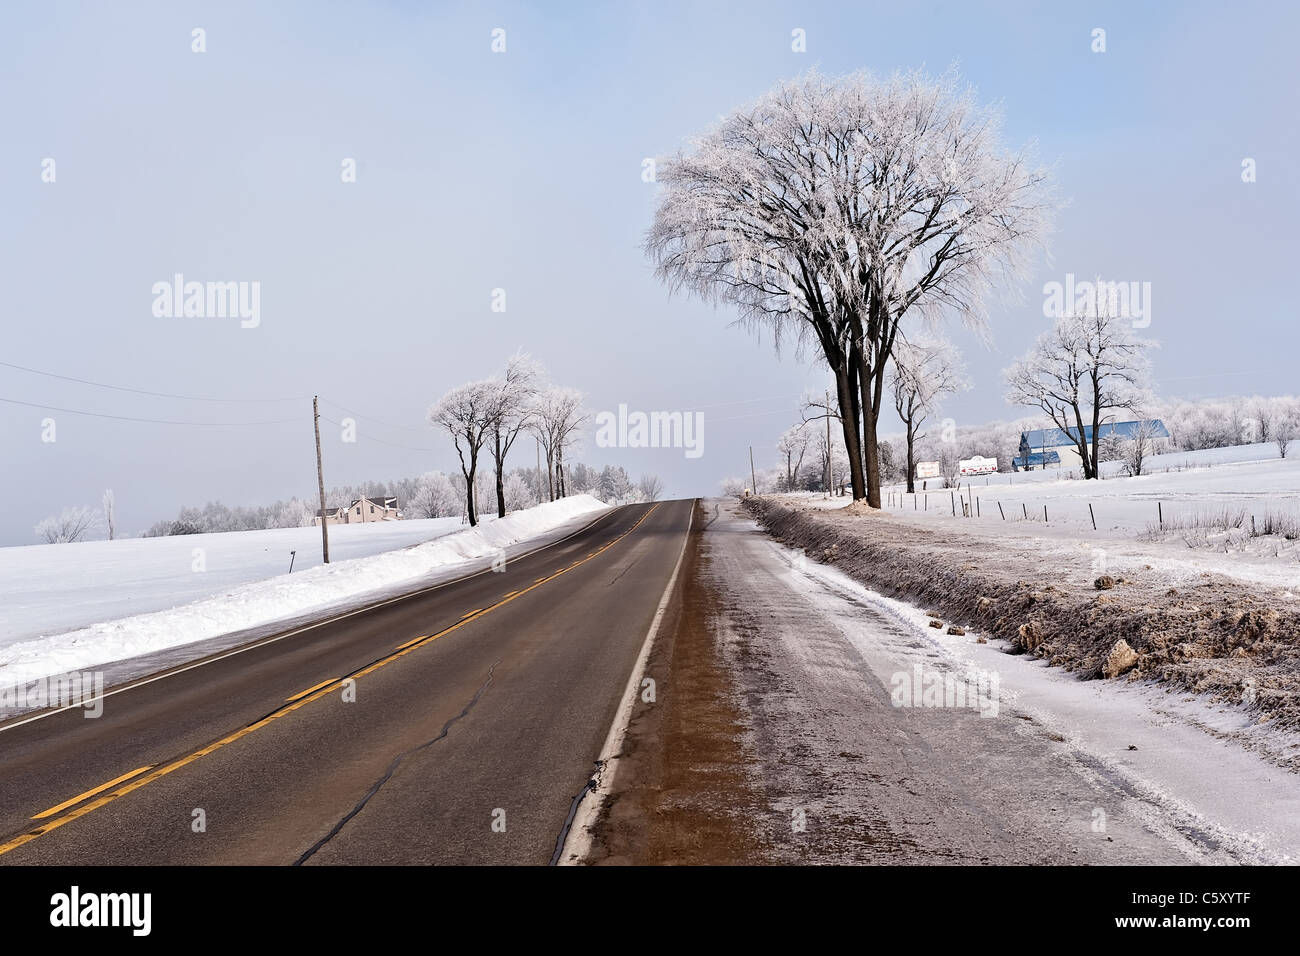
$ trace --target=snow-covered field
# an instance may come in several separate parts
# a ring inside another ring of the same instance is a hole
[[[305,527],[267,530],[0,548],[0,650],[13,643],[100,622],[169,608],[226,591],[233,587],[289,573],[292,550],[294,575],[322,564],[320,528]],[[460,517],[346,525],[329,528],[330,555],[335,562],[378,554],[425,542],[463,528]]]
[[[1118,461],[1103,464],[1103,480],[1091,482],[1063,477],[1069,469],[999,474],[963,479],[957,495],[978,500],[980,518],[1012,521],[1029,519],[1038,523],[1037,532],[1042,533],[1043,507],[1048,506],[1047,528],[1062,527],[1092,531],[1091,503],[1099,534],[1130,540],[1163,518],[1173,524],[1179,517],[1238,507],[1262,517],[1264,513],[1284,511],[1300,517],[1300,442],[1295,457],[1280,459],[1274,444],[1260,444],[1163,455],[1150,459],[1150,473],[1137,477],[1123,477]],[[926,518],[952,517],[950,493],[938,478],[928,480],[928,510],[919,482],[917,501],[898,484],[883,489],[895,497],[889,510],[915,512]]]
[[[9,549],[40,554],[36,562],[15,561],[3,569],[4,601],[13,595],[44,595],[24,611],[27,622],[54,620],[72,606],[84,621],[88,612],[75,606],[87,601],[98,622],[56,634],[53,628],[32,639],[11,641],[0,648],[0,687],[33,681],[42,676],[84,669],[270,625],[286,626],[311,615],[362,604],[489,563],[517,546],[520,551],[581,525],[608,507],[590,496],[579,495],[547,503],[458,531],[458,519],[330,528],[331,564],[320,564],[319,529],[292,529]],[[213,565],[234,567],[242,558],[252,567],[261,546],[260,573],[230,571],[229,585],[212,584]],[[300,546],[299,558],[316,546],[315,567],[267,576],[288,567],[287,547]],[[112,607],[131,608],[131,600],[167,609],[113,619]],[[207,542],[214,548],[206,557],[208,572],[191,571],[192,551]],[[112,592],[125,588],[137,595],[118,604]],[[198,592],[190,591],[186,575],[203,580]],[[197,601],[176,605],[195,592],[206,595]],[[369,555],[338,560],[347,553]],[[432,539],[409,547],[411,539]],[[404,530],[400,525],[424,525]]]
[[[1168,573],[1171,585],[1207,572],[1300,593],[1300,542],[1275,536],[1250,538],[1244,533],[1185,534],[1175,528],[1184,520],[1232,511],[1244,511],[1244,527],[1268,514],[1286,514],[1300,521],[1300,444],[1294,456],[1281,460],[1273,443],[1161,455],[1150,460],[1151,473],[1137,477],[1120,476],[1120,463],[1105,463],[1101,482],[1066,478],[1057,469],[966,478],[956,492],[941,488],[941,479],[928,480],[929,489],[909,496],[899,484],[883,488],[885,511],[908,522],[939,523],[974,536],[1008,540],[1070,555],[1073,564],[1096,550],[1104,550],[1107,568],[1123,572],[1126,567],[1152,565]],[[844,505],[844,498],[812,498],[807,503],[829,507]],[[1153,535],[1163,517],[1167,531]],[[969,504],[970,518],[963,517],[963,501]]]

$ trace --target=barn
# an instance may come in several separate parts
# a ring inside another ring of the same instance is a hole
[[[1047,467],[1073,467],[1082,464],[1076,445],[1077,428],[1063,429],[1054,427],[1021,432],[1019,454],[1012,462],[1013,469],[1017,471],[1040,469]],[[1113,436],[1122,441],[1132,440],[1142,433],[1149,439],[1165,439],[1171,436],[1161,419],[1151,419],[1111,423],[1099,425],[1098,441],[1105,440]],[[1084,438],[1091,446],[1093,435],[1093,426],[1084,426]]]

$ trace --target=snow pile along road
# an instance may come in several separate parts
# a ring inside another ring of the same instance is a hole
[[[609,507],[591,496],[579,495],[536,506],[414,547],[335,563],[238,586],[221,594],[175,608],[97,624],[0,648],[0,688],[27,682],[49,675],[66,673],[282,622],[286,627],[308,615],[360,605],[414,589],[503,555],[506,548],[565,529]]]
[[[322,564],[320,527],[299,527],[43,544],[0,548],[0,647],[81,628],[100,622],[160,611],[219,595],[239,586],[287,574],[291,566],[295,575]],[[335,562],[377,555],[420,544],[465,529],[462,517],[354,523],[331,526],[329,534],[330,555]]]

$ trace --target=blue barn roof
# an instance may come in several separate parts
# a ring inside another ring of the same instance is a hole
[[[1073,448],[1078,431],[1075,426],[1065,430],[1058,428],[1041,429],[1023,432],[1021,436],[1021,447],[1027,445],[1031,448],[1038,449],[1068,446]],[[1159,418],[1145,421],[1134,421],[1102,424],[1099,429],[1099,440],[1115,434],[1121,439],[1134,439],[1141,425],[1150,423],[1151,429],[1151,438],[1169,438],[1169,433],[1163,422]],[[1093,430],[1091,426],[1084,426],[1085,441],[1091,445]]]
[[[1048,464],[1060,464],[1059,454],[1055,451],[1048,451],[1044,453],[1040,452],[1014,458],[1012,462],[1014,470],[1024,470],[1027,466],[1031,468],[1036,467],[1041,468]]]

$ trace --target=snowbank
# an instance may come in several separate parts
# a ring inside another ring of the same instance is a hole
[[[337,562],[237,586],[219,595],[171,609],[96,624],[57,635],[45,636],[0,648],[0,687],[29,682],[44,676],[93,668],[104,664],[294,618],[321,609],[360,604],[397,591],[414,589],[436,572],[454,571],[457,566],[502,554],[506,548],[546,534],[609,507],[590,496],[580,495],[544,504],[418,545],[372,556]]]
[[[1099,677],[1120,639],[1137,652],[1136,664],[1122,674],[1126,680],[1157,679],[1244,707],[1261,723],[1277,720],[1277,726],[1300,729],[1300,610],[1289,596],[1208,575],[1171,589],[1160,571],[1147,565],[1104,581],[1085,552],[1054,561],[1032,548],[972,549],[972,538],[958,530],[967,520],[919,527],[882,511],[858,518],[841,511],[816,511],[758,497],[742,503],[778,541],[805,550],[810,559],[833,564],[851,578],[884,595],[916,604],[938,619],[980,629],[987,636],[1005,639],[1011,652],[1029,654],[1088,678]]]
[[[973,555],[986,557],[999,551],[1032,549],[1049,562],[1063,562],[1085,570],[1100,550],[1109,569],[1123,573],[1157,570],[1169,586],[1193,585],[1207,573],[1224,575],[1252,585],[1300,593],[1300,541],[1277,535],[1249,536],[1253,520],[1263,532],[1267,516],[1300,523],[1300,454],[1280,459],[1275,445],[1256,445],[1166,454],[1150,459],[1151,473],[1138,477],[1118,477],[1118,462],[1105,463],[1102,470],[1111,477],[1101,481],[1070,480],[1055,470],[964,478],[960,490],[939,489],[940,481],[930,480],[928,493],[906,494],[898,484],[883,488],[884,511],[899,521],[970,536]],[[1244,530],[1238,533],[1212,528],[1186,532],[1185,525],[1212,522],[1223,514],[1240,515]],[[849,500],[786,496],[801,507],[843,508]],[[963,517],[963,504],[970,508],[970,519]]]
[[[286,574],[291,566],[295,575],[322,564],[319,527],[290,528],[36,545],[0,548],[0,647],[88,626],[95,623],[160,611],[224,593],[237,586]],[[336,562],[375,555],[423,543],[466,527],[458,517],[336,525],[329,529],[331,558]]]

